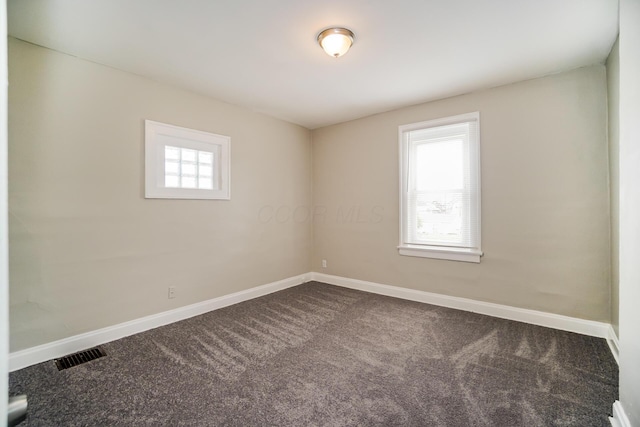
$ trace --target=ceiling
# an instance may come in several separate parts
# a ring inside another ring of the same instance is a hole
[[[183,88],[313,129],[397,108],[604,62],[618,33],[618,0],[209,0],[8,0],[9,35],[55,50]],[[317,33],[330,26],[345,26],[355,33],[355,43],[347,55],[336,59],[325,54],[316,42]]]

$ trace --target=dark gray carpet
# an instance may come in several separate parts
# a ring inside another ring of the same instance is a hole
[[[605,341],[596,338],[311,282],[303,285],[103,345],[108,356],[61,372],[51,361],[10,374],[10,394],[28,393],[29,415],[23,426],[267,426],[582,426],[609,426],[607,417],[618,394],[618,369]]]

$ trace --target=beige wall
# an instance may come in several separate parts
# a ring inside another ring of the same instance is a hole
[[[402,109],[310,132],[300,127],[119,71],[10,39],[10,201],[11,352],[314,270],[337,275],[606,322],[610,321],[609,292],[610,279],[606,85],[605,67],[598,65],[562,74]],[[480,265],[398,256],[398,125],[474,111],[481,112],[483,247],[485,254]],[[153,120],[228,135],[232,138],[232,201],[145,200],[143,196],[143,119]],[[178,286],[177,299],[167,300],[167,286]],[[312,229],[308,214],[312,203],[315,225]],[[328,260],[328,269],[321,268],[321,259]]]
[[[443,294],[469,298],[605,322],[610,322],[609,292],[610,272],[606,74],[604,65],[597,65],[561,74],[393,111],[313,131],[314,199],[318,215],[314,224],[313,270],[325,273]],[[482,238],[485,255],[480,264],[398,256],[398,125],[478,111],[481,115],[482,200]],[[329,267],[321,268],[321,259],[326,259]]]
[[[9,144],[10,277],[11,352],[311,271],[311,223],[304,217],[273,219],[263,207],[311,206],[311,133],[304,128],[113,69],[10,39]],[[181,200],[145,200],[143,196],[144,152],[143,132],[144,118],[231,136],[231,201]],[[167,299],[167,286],[177,286],[177,299]]]
[[[607,76],[608,120],[609,164],[611,224],[611,324],[619,337],[619,244],[620,240],[619,229],[620,202],[619,193],[620,189],[619,178],[619,98],[619,42],[616,41],[606,62]]]

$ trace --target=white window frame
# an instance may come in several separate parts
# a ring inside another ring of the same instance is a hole
[[[145,198],[188,199],[207,199],[230,200],[230,137],[166,124],[145,119]],[[167,146],[207,152],[212,153],[214,158],[213,171],[216,175],[214,181],[218,183],[218,188],[210,189],[171,187],[165,187],[165,150]]]
[[[478,263],[483,253],[481,249],[481,197],[480,168],[480,118],[479,111],[455,116],[399,126],[400,194],[400,241],[398,249],[400,255],[430,258]],[[408,192],[410,151],[409,142],[409,135],[411,131],[463,123],[472,121],[476,122],[475,131],[469,135],[469,150],[464,154],[469,163],[470,179],[476,183],[477,193],[472,193],[471,203],[467,210],[469,215],[475,215],[477,227],[471,230],[472,235],[473,247],[457,247],[445,244],[441,245],[409,243],[408,216],[410,212]]]

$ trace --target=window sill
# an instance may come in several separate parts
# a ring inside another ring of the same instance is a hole
[[[439,259],[465,262],[480,263],[480,258],[483,254],[482,251],[474,249],[469,249],[447,248],[435,246],[409,245],[402,245],[398,247],[399,255]]]

